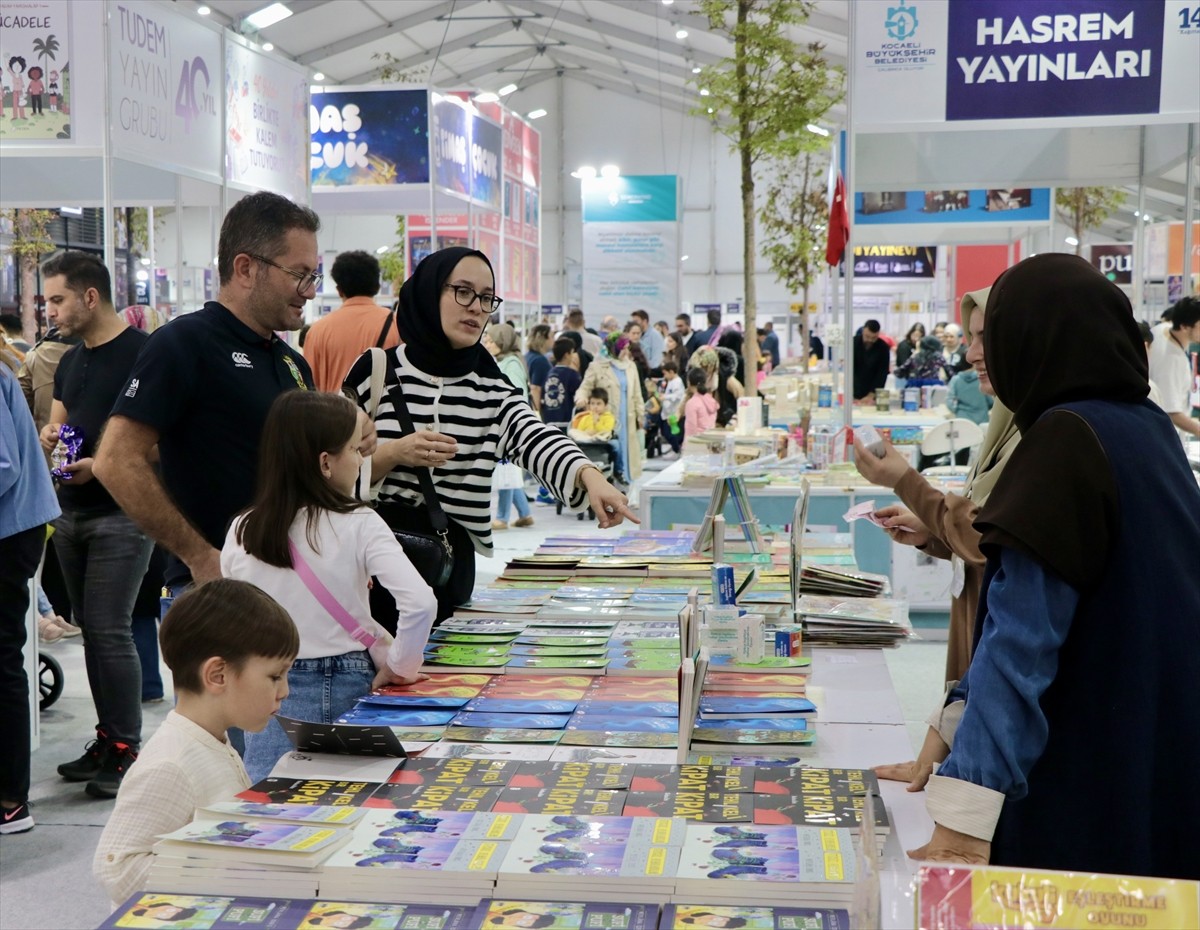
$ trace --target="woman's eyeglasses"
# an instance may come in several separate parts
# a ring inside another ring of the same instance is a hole
[[[493,295],[479,294],[473,288],[463,285],[452,285],[448,284],[444,287],[453,291],[456,303],[465,308],[471,308],[478,300],[484,312],[493,312],[498,309],[504,300]]]
[[[271,260],[257,254],[247,253],[252,258],[265,264],[272,266],[297,279],[297,292],[301,297],[310,287],[319,293],[324,274],[317,272],[302,272],[287,268]]]

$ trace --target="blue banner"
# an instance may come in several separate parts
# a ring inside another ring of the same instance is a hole
[[[1065,3],[1060,0],[975,0],[950,3],[948,22],[946,120],[971,120],[1151,113],[1158,111],[1162,78],[1164,5],[1146,0],[1090,0]]]
[[[471,195],[473,200],[496,211],[500,211],[502,190],[500,177],[503,136],[501,127],[475,115],[471,121]]]
[[[674,222],[678,220],[677,186],[678,178],[674,175],[628,176],[586,179],[582,184],[583,218],[584,223],[601,222]]]
[[[1052,195],[1049,188],[1006,189],[865,192],[855,194],[854,224],[864,226],[907,224],[1024,224],[1049,222]]]
[[[469,116],[463,106],[455,100],[443,99],[434,103],[432,127],[433,135],[434,175],[437,186],[466,197],[470,197],[470,133]]]
[[[427,92],[419,89],[344,90],[313,91],[309,110],[311,138],[310,170],[314,188],[368,185],[395,185],[425,183],[429,182]]]

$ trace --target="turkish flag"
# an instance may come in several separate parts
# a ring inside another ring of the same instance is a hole
[[[836,266],[842,260],[849,237],[850,224],[845,202],[846,194],[844,179],[839,171],[837,178],[830,210],[827,231],[826,262],[831,266]]]

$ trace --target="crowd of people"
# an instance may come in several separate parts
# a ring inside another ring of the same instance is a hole
[[[365,251],[340,254],[330,270],[343,305],[310,327],[302,354],[277,334],[301,329],[305,305],[321,289],[315,212],[268,192],[243,197],[225,216],[218,245],[218,298],[162,327],[114,309],[110,273],[96,257],[68,250],[42,268],[51,335],[34,346],[6,341],[0,349],[0,723],[7,750],[0,764],[0,833],[29,831],[29,688],[21,660],[31,581],[50,544],[69,606],[47,609],[45,636],[82,635],[96,737],[58,772],[94,797],[118,799],[95,856],[94,869],[116,902],[143,885],[156,837],[190,820],[193,810],[264,777],[289,745],[274,713],[329,724],[374,686],[415,681],[430,628],[471,596],[477,554],[491,554],[493,531],[531,523],[525,475],[550,499],[594,513],[601,528],[638,520],[620,486],[638,479],[646,456],[730,420],[759,373],[746,371],[742,331],[711,312],[698,332],[687,314],[653,323],[641,309],[590,331],[580,310],[567,313],[561,331],[541,321],[524,334],[495,318],[502,303],[488,255],[460,246],[433,252],[414,269],[391,309],[378,306],[379,262]],[[1196,802],[1161,787],[1183,781],[1199,752],[1176,736],[1200,725],[1200,654],[1178,648],[1200,625],[1194,554],[1200,551],[1200,495],[1175,433],[1200,434],[1190,408],[1187,344],[1200,338],[1200,300],[1184,299],[1155,331],[1142,334],[1121,291],[1076,257],[1048,254],[1021,262],[960,304],[969,342],[952,323],[929,335],[915,325],[898,346],[895,373],[914,382],[948,383],[958,411],[989,425],[962,494],[937,491],[891,447],[879,459],[856,444],[859,471],[902,501],[877,512],[893,539],[955,563],[945,694],[918,759],[879,770],[927,792],[936,832],[919,854],[928,858],[1175,876],[1195,875]],[[144,746],[141,711],[158,659],[139,649],[138,615],[157,625],[145,593],[164,610],[159,639],[178,703]],[[893,366],[878,323],[869,320],[855,336],[855,398],[870,396]],[[1115,730],[1145,735],[1151,752],[1113,755],[1095,733]],[[756,334],[763,370],[779,363],[779,341],[769,324]],[[1096,818],[1095,810],[1117,809],[1132,787],[1142,805],[1138,817]],[[579,444],[602,443],[612,454],[614,485]],[[1117,666],[1125,673],[1119,700],[1106,682]]]

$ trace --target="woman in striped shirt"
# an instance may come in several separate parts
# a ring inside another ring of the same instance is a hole
[[[540,422],[521,393],[502,375],[493,358],[479,343],[490,314],[499,306],[492,267],[483,252],[454,246],[431,254],[422,261],[400,292],[397,321],[404,344],[387,352],[387,378],[375,415],[379,444],[371,464],[372,484],[383,481],[378,494],[381,512],[392,526],[430,533],[431,527],[417,471],[429,467],[439,502],[449,518],[449,535],[455,554],[453,572],[445,587],[437,590],[440,620],[469,598],[475,581],[474,552],[492,555],[490,503],[493,471],[503,457],[530,472],[568,506],[577,510],[588,504],[597,515],[600,528],[618,525],[626,518],[638,523],[624,497],[561,431]],[[361,356],[344,383],[365,411],[372,405],[370,353]],[[395,403],[405,402],[416,432],[405,435],[395,411]]]

